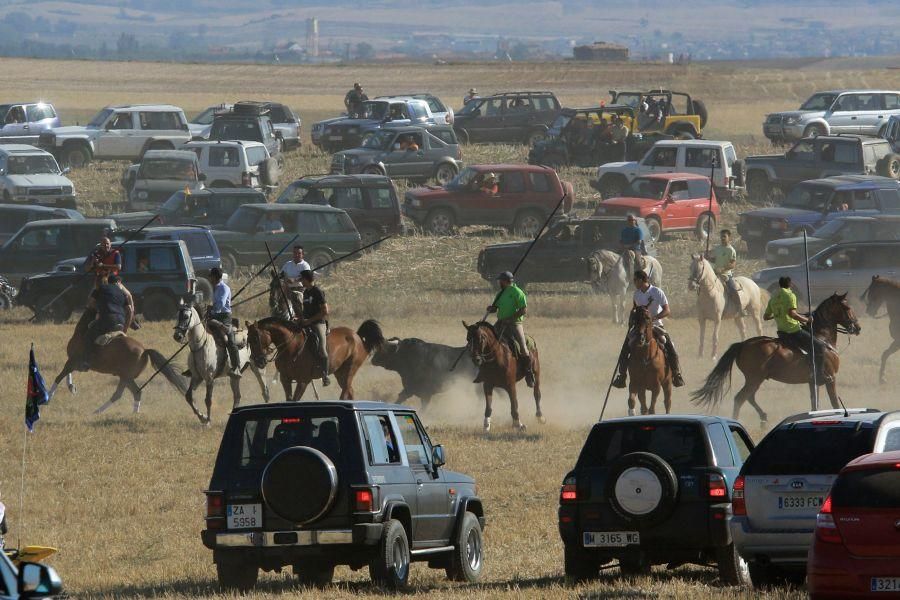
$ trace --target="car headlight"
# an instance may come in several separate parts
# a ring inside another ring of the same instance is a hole
[[[15,186],[14,189],[14,194],[17,195],[27,195],[29,191],[29,187],[19,186]]]
[[[798,116],[789,116],[784,119],[784,124],[789,125],[794,125],[799,123],[802,117]]]
[[[64,186],[62,189],[63,193],[67,195],[72,195],[74,190],[72,186]]]
[[[142,200],[146,200],[148,197],[148,193],[145,191],[139,191],[137,195],[138,199]]]

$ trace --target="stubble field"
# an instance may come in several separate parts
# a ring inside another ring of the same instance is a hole
[[[140,414],[133,416],[128,396],[103,417],[90,414],[113,392],[114,379],[91,373],[75,374],[79,392],[72,397],[63,385],[29,438],[25,512],[18,509],[24,392],[28,347],[33,340],[44,377],[51,381],[65,360],[64,347],[73,325],[29,325],[28,311],[19,308],[0,316],[0,489],[13,528],[9,540],[55,545],[61,550],[51,561],[77,597],[219,597],[211,555],[200,543],[205,489],[231,400],[226,383],[218,384],[211,428],[202,428],[176,393],[158,378],[146,388]],[[520,410],[529,429],[525,436],[511,433],[508,403],[501,392],[494,397],[494,432],[486,436],[480,430],[483,402],[473,386],[464,385],[438,398],[423,416],[433,438],[447,448],[450,467],[476,476],[487,511],[485,580],[479,587],[448,584],[439,573],[417,565],[412,572],[413,594],[438,598],[544,598],[745,597],[747,591],[719,586],[714,570],[686,566],[670,572],[658,567],[650,577],[625,582],[614,568],[592,584],[570,588],[562,579],[562,549],[556,530],[555,512],[560,479],[574,462],[589,426],[597,419],[624,330],[611,324],[607,299],[574,285],[535,285],[530,291],[528,328],[542,349],[545,425],[536,424],[530,391],[520,386]],[[0,81],[17,98],[40,96],[55,103],[68,121],[84,120],[105,103],[167,100],[192,112],[214,103],[255,96],[287,101],[303,115],[306,131],[315,119],[334,113],[348,84],[360,79],[373,93],[427,88],[454,102],[466,89],[547,88],[555,90],[565,104],[587,104],[605,96],[606,89],[657,85],[689,90],[705,100],[712,116],[707,137],[736,140],[743,153],[766,149],[758,133],[764,111],[792,107],[816,88],[900,84],[900,72],[770,68],[633,66],[627,69],[590,65],[487,65],[318,68],[5,61]],[[478,249],[508,236],[493,230],[477,230],[446,238],[415,236],[389,240],[384,247],[344,266],[323,284],[337,324],[355,327],[365,318],[379,318],[387,336],[413,336],[455,345],[464,343],[461,320],[475,321],[492,297],[491,287],[473,271]],[[675,391],[673,412],[695,412],[687,398],[713,366],[710,357],[697,358],[697,325],[693,317],[693,295],[687,291],[687,256],[701,245],[687,236],[673,237],[661,245],[664,279],[676,316],[669,324],[683,357],[687,386]],[[884,322],[863,318],[861,338],[841,341],[840,391],[847,405],[889,408],[896,403],[890,388],[876,388],[879,355],[888,343]],[[72,175],[88,213],[98,214],[122,201],[117,181],[124,163],[99,163]],[[758,398],[774,424],[780,417],[809,408],[805,387],[766,383]],[[355,384],[359,398],[393,400],[401,386],[395,375],[366,364]],[[327,598],[380,597],[362,574],[339,568]],[[295,587],[287,574],[265,576],[255,597],[321,597],[324,593]],[[285,180],[324,170],[328,158],[307,148],[288,156]],[[524,159],[524,147],[469,146],[463,152],[468,163]],[[148,324],[135,335],[146,345],[168,354],[177,349],[169,323]],[[565,169],[584,207],[596,201],[588,185],[588,170]],[[625,415],[625,393],[614,389],[606,415]],[[238,317],[252,319],[264,315],[263,299],[242,307]],[[747,408],[741,416],[757,440],[765,433]],[[249,377],[244,383],[244,403],[260,401],[259,391]],[[738,339],[734,325],[724,324],[721,347]],[[765,597],[801,598],[802,590],[784,590]],[[726,207],[725,224],[733,224],[741,205]],[[746,275],[760,265],[742,260],[740,270]],[[898,370],[888,369],[889,385],[898,383]],[[277,384],[272,399],[283,400]],[[730,415],[730,401],[718,411]],[[337,397],[333,387],[323,397]]]

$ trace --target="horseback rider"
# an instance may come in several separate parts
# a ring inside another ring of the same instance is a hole
[[[641,228],[638,226],[636,218],[632,213],[627,216],[627,225],[621,230],[619,243],[620,247],[620,254],[630,250],[634,251],[635,256],[642,256],[647,255],[644,240],[644,234]]]
[[[737,252],[731,243],[731,231],[724,228],[720,233],[720,245],[714,247],[708,259],[712,261],[715,273],[725,285],[726,293],[726,303],[723,311],[725,315],[741,311],[741,302],[738,291],[737,284],[734,279],[734,269],[736,265]]]
[[[302,245],[295,245],[293,248],[293,255],[291,259],[284,263],[281,270],[281,274],[285,284],[289,292],[289,297],[294,309],[294,313],[295,317],[299,317],[302,313],[303,299],[303,289],[300,277],[302,271],[311,270],[311,266],[304,258],[304,250]]]
[[[813,319],[800,314],[797,310],[797,297],[791,289],[791,277],[784,276],[779,278],[779,290],[770,300],[764,314],[764,320],[775,320],[779,338],[791,344],[804,351],[808,351],[811,345],[815,343],[814,362],[817,382],[823,383],[832,382],[834,378],[824,372],[825,355],[830,350],[825,342],[815,337],[810,333]],[[810,331],[803,327],[808,326]]]
[[[648,306],[651,317],[654,321],[654,330],[658,337],[662,337],[666,359],[673,376],[673,385],[677,387],[683,386],[684,382],[680,369],[678,356],[670,335],[666,331],[662,320],[671,314],[669,305],[665,293],[658,287],[652,285],[646,272],[639,270],[634,273],[634,284],[636,288],[633,297],[634,306]],[[626,388],[628,362],[630,354],[630,345],[638,334],[632,323],[621,351],[617,367],[617,372],[612,385],[619,388]]]
[[[518,358],[520,363],[525,369],[525,381],[530,388],[534,385],[534,377],[530,352],[528,346],[524,328],[524,320],[527,310],[527,300],[525,292],[514,283],[514,277],[511,272],[507,271],[502,273],[497,277],[501,290],[487,309],[488,313],[496,313],[500,336],[501,340],[505,334],[513,334],[518,344]]]
[[[330,385],[329,372],[329,360],[327,348],[328,316],[329,312],[324,293],[315,283],[315,273],[308,268],[300,273],[300,279],[303,286],[303,310],[300,325],[305,328],[311,328],[316,336],[317,352],[322,363],[322,381],[324,387]]]
[[[241,367],[238,348],[235,339],[234,327],[232,323],[231,300],[231,289],[223,280],[223,274],[221,268],[213,267],[210,271],[210,278],[213,285],[213,302],[209,313],[207,322],[213,332],[218,333],[219,339],[224,341],[231,367],[230,376],[241,377]]]
[[[79,370],[85,371],[89,370],[96,340],[99,336],[118,331],[126,333],[131,325],[134,315],[134,306],[130,295],[126,295],[121,289],[118,276],[104,272],[100,277],[97,287],[91,292],[88,304],[88,309],[96,310],[96,318],[88,325],[83,342],[83,350],[82,361]]]

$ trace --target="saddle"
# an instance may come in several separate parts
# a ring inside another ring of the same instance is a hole
[[[809,354],[809,348],[805,348],[797,344],[795,340],[785,335],[783,332],[779,331],[777,334],[777,339],[780,344],[784,347],[793,351],[798,352],[804,356]]]
[[[511,328],[505,328],[502,332],[500,337],[501,341],[507,345],[516,357],[523,357],[524,355],[522,349]],[[536,348],[536,344],[534,340],[531,336],[526,334],[526,341],[529,353],[533,353]]]
[[[232,319],[232,328],[235,340],[235,344],[239,350],[243,348],[247,345],[248,338],[246,329],[239,328],[239,321],[236,319]],[[209,321],[207,321],[207,330],[212,336],[217,346],[225,348],[226,344],[226,339],[221,329],[214,325],[210,326]]]
[[[110,342],[119,337],[124,337],[126,333],[119,331],[115,331],[100,335],[94,339],[94,344],[98,346],[104,346],[109,344]]]

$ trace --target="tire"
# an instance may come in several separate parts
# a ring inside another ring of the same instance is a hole
[[[468,132],[464,129],[460,129],[456,131],[458,143],[462,145],[466,145],[470,144],[470,137]]]
[[[635,452],[624,455],[611,465],[605,491],[606,496],[613,511],[623,520],[633,526],[650,527],[661,522],[670,516],[676,505],[678,494],[678,479],[671,466],[663,459],[655,454],[644,452]]]
[[[645,220],[650,236],[650,241],[655,243],[659,241],[661,237],[663,232],[661,223],[659,219],[655,217],[647,217]]]
[[[476,583],[480,580],[483,569],[483,540],[482,531],[477,517],[472,512],[466,512],[462,518],[446,572],[448,579],[455,581],[459,581],[471,583]]]
[[[170,296],[161,292],[152,292],[143,299],[142,306],[142,313],[145,319],[149,321],[158,321],[171,320],[176,317],[177,309],[177,305],[174,299]]]
[[[8,310],[12,308],[12,300],[10,296],[5,293],[0,293],[0,310]]]
[[[526,137],[524,142],[527,147],[533,147],[537,143],[543,141],[547,139],[547,132],[543,130],[532,130]]]
[[[704,102],[700,100],[694,99],[691,106],[692,113],[699,116],[701,129],[706,127],[708,120],[708,111],[706,107]]]
[[[751,582],[748,564],[738,553],[733,543],[724,547],[718,548],[716,552],[717,562],[720,580],[727,585],[740,586],[749,586]]]
[[[203,294],[203,298],[205,303],[211,302],[212,298],[213,291],[213,287],[210,281],[203,277],[197,277],[197,279],[195,287],[195,291]]]
[[[900,178],[900,155],[893,153],[889,153],[879,160],[876,166],[876,171],[878,175],[891,178],[896,180]]]
[[[580,583],[598,578],[599,570],[598,561],[594,559],[581,548],[566,545],[564,548],[564,572],[567,578],[574,583]]]
[[[308,257],[308,261],[312,268],[321,274],[329,274],[334,268],[333,264],[323,268],[320,266],[330,262],[334,259],[329,253],[323,250],[313,250]]]
[[[774,567],[770,565],[756,562],[748,562],[748,574],[753,588],[760,589],[766,589],[778,584],[778,578]]]
[[[443,163],[438,165],[435,171],[434,178],[441,186],[445,186],[447,184],[457,175],[458,171],[457,166],[447,163]]]
[[[222,270],[230,276],[234,276],[238,266],[237,256],[233,252],[225,251],[221,253],[221,260]]]
[[[55,323],[61,323],[66,321],[72,315],[72,308],[68,302],[64,297],[54,300],[58,294],[47,294],[39,296],[34,308],[35,314],[39,320],[51,320]],[[49,307],[39,314],[38,312],[45,307]]]
[[[239,561],[232,561],[228,561],[216,562],[217,575],[220,586],[226,591],[235,591],[244,593],[253,589],[257,583],[258,575],[258,569],[256,565],[251,565],[245,564]]]
[[[371,579],[377,585],[392,590],[404,590],[408,583],[411,559],[408,540],[405,529],[399,521],[391,519],[384,526],[381,538],[378,544],[376,554],[370,563],[369,567]]]
[[[516,215],[513,225],[513,231],[517,234],[526,237],[533,238],[544,222],[545,218],[539,213],[533,210],[525,210]]]
[[[303,525],[313,523],[323,517],[332,507],[337,496],[338,482],[337,470],[330,458],[319,450],[305,446],[291,446],[275,455],[264,468],[260,485],[264,504],[276,515],[292,523]]]
[[[92,156],[88,148],[81,144],[70,144],[69,146],[65,146],[63,150],[63,161],[65,164],[73,169],[81,168],[87,166],[91,161]]]
[[[627,179],[623,176],[619,175],[608,175],[601,179],[598,185],[599,190],[603,199],[609,199],[622,194],[628,185]]]
[[[452,212],[448,209],[435,209],[428,214],[424,222],[424,227],[427,232],[433,235],[445,236],[452,235],[456,227],[456,219]]]
[[[375,165],[370,165],[365,167],[362,171],[363,174],[374,175],[385,175],[381,168]]]
[[[695,227],[695,236],[700,241],[705,241],[708,235],[715,231],[716,225],[716,220],[714,215],[707,212],[700,215],[697,220]]]
[[[310,560],[300,564],[293,564],[293,572],[299,585],[306,587],[324,588],[332,583],[334,575],[335,565],[314,560]]]
[[[764,201],[768,200],[772,191],[772,186],[766,173],[761,171],[750,171],[746,177],[746,187],[748,196],[752,200],[756,199]]]
[[[629,577],[641,576],[648,575],[651,571],[651,563],[641,551],[639,554],[633,555],[622,556],[619,561],[619,565],[622,575]]]
[[[804,138],[809,137],[817,137],[821,135],[825,135],[828,133],[823,126],[819,124],[813,124],[808,126],[804,129],[803,136]]]

